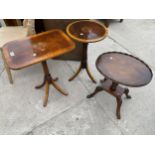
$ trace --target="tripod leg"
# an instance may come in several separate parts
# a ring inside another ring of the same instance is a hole
[[[82,65],[80,65],[78,69],[74,75],[70,78],[69,77],[69,81],[72,81],[80,72],[82,68]]]
[[[47,80],[45,83],[45,95],[44,102],[43,106],[46,107],[47,105],[49,93],[49,84]]]
[[[38,89],[42,88],[45,84],[46,82],[44,77],[43,83],[35,87],[37,89]]]
[[[117,104],[116,113],[117,119],[120,119],[121,118],[120,109],[122,104],[122,100],[121,97],[117,97],[116,100],[117,100]]]
[[[67,93],[63,90],[62,91],[61,87],[52,80],[51,83],[59,92],[66,96],[69,94]]]
[[[94,96],[98,93],[104,90],[103,89],[103,88],[99,86],[97,86],[95,90],[92,94],[88,95],[87,98],[90,98]]]
[[[93,83],[97,83],[96,82],[90,71],[88,67],[87,66],[86,70],[90,79],[91,79]]]
[[[131,99],[131,96],[129,94],[129,89],[127,88],[125,88],[124,92],[126,96],[127,99]]]
[[[2,55],[3,63],[4,61],[4,66],[6,70],[10,84],[13,84],[13,80],[10,68],[8,66],[6,60],[2,51],[1,52],[1,48],[0,50]]]

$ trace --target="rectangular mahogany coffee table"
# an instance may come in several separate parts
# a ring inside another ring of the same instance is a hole
[[[44,80],[42,84],[36,87],[38,89],[44,86],[45,84],[45,91],[44,106],[47,106],[49,91],[49,85],[51,84],[60,92],[64,95],[68,95],[54,82],[58,79],[53,79],[49,71],[46,61],[47,60],[66,53],[69,52],[75,48],[75,44],[63,31],[56,29],[53,30],[45,32],[18,40],[10,42],[4,45],[2,49],[3,49],[3,53],[7,63],[10,69],[16,70],[24,68],[38,63],[42,63],[43,68],[44,72]]]

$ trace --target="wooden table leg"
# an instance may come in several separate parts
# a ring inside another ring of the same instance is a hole
[[[117,103],[116,113],[117,119],[120,119],[121,118],[120,109],[122,104],[122,100],[121,97],[117,96],[119,97],[116,97]]]
[[[69,94],[67,93],[57,84],[57,82],[56,84],[54,80],[51,80],[51,83],[49,84],[51,84],[62,94],[66,96]]]
[[[3,53],[1,49],[0,47],[0,49],[1,53],[4,64],[4,66],[6,70],[10,84],[13,84],[13,80],[11,72],[9,67],[8,66]]]
[[[88,95],[87,98],[89,98],[93,97],[98,93],[104,90],[101,86],[97,86],[93,93]]]
[[[37,86],[34,88],[39,89],[43,87],[44,85],[45,87],[45,94],[43,106],[46,107],[47,105],[49,93],[49,87],[51,83],[61,94],[62,94],[66,96],[69,94],[67,93],[63,90],[62,91],[61,87],[57,84],[54,82],[58,80],[58,78],[53,79],[50,73],[49,72],[49,71],[46,61],[43,61],[42,63],[44,74],[44,79],[42,84],[38,86]]]
[[[90,71],[88,67],[88,65],[86,69],[86,70],[89,77],[92,81],[94,83],[96,83],[96,81]]]
[[[42,83],[42,84],[39,85],[34,88],[38,89],[42,88],[45,84],[46,82],[45,76]]]
[[[92,97],[98,93],[104,90],[105,91],[115,97],[116,99],[117,106],[116,111],[116,115],[117,119],[120,119],[121,118],[121,114],[120,109],[121,111],[122,100],[121,98],[124,93],[126,97],[126,98],[130,99],[132,97],[129,94],[129,89],[127,88],[123,88],[118,85],[118,83],[116,83],[108,79],[104,78],[104,79],[100,81],[100,83],[101,85],[96,87],[95,91],[87,96],[87,98],[91,98]]]
[[[70,79],[69,77],[69,81],[71,81],[78,76],[78,75],[82,69],[85,69],[86,70],[89,77],[92,81],[93,83],[97,83],[96,82],[90,71],[88,67],[87,57],[87,53],[88,43],[83,43],[83,49],[82,56],[79,68],[78,69],[75,73]]]
[[[124,89],[124,94],[125,94],[127,99],[131,99],[131,96],[129,94],[129,89],[127,88]]]
[[[45,83],[45,95],[43,105],[45,108],[47,105],[49,94],[49,82],[47,80]]]
[[[80,72],[82,68],[82,67],[81,63],[78,69],[75,73],[70,79],[69,77],[69,81],[72,81]]]

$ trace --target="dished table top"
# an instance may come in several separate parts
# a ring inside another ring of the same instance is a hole
[[[105,26],[105,25],[95,20],[79,20],[81,21],[76,21],[71,23],[68,25],[66,30],[69,36],[75,40],[82,43],[90,43],[100,41],[104,39],[107,35],[108,34],[108,30]]]
[[[48,31],[18,40],[12,41],[8,43],[7,43],[2,47],[3,53],[9,67],[10,68],[15,70],[30,66],[34,64],[39,63],[41,62],[69,52],[75,48],[75,43],[62,31],[58,29],[53,29],[55,30]]]
[[[147,85],[151,80],[153,75],[151,70],[148,65],[141,60],[140,59],[128,54],[119,52],[106,52],[108,53],[103,53],[103,54],[99,56],[96,62],[96,66],[100,73],[106,77],[107,78],[119,84],[127,85],[128,86],[137,87]]]

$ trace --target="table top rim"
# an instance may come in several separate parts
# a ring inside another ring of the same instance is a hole
[[[92,43],[100,41],[104,39],[108,34],[108,29],[105,25],[98,21],[94,20],[79,20],[77,21],[71,22],[71,23],[67,25],[66,30],[67,34],[73,39],[79,42],[84,43]],[[76,23],[83,22],[85,21],[90,22],[92,22],[98,24],[104,28],[105,29],[105,33],[104,36],[96,38],[97,39],[82,39],[77,37],[71,33],[70,34],[70,30],[69,30],[72,25]]]
[[[96,67],[97,69],[102,75],[116,83],[131,87],[141,87],[146,85],[150,83],[153,77],[153,73],[150,67],[149,66],[149,65],[139,58],[130,54],[126,53],[113,51],[108,51],[110,52],[103,53],[99,55],[97,59],[95,65],[96,63]],[[140,62],[144,65],[145,65],[148,70],[149,70],[151,77],[148,83],[145,83],[140,85],[136,84],[138,85],[132,85],[128,84],[118,81],[115,80],[109,77],[104,73],[101,72],[97,64],[99,60],[102,56],[106,55],[107,54],[118,54],[127,56],[136,60]]]
[[[7,57],[5,53],[7,52],[5,52],[6,50],[9,51],[5,48],[7,48],[7,45],[11,43],[23,41],[38,37],[39,36],[45,35],[50,33],[53,32],[57,31],[60,32],[60,33],[64,38],[70,42],[70,48],[67,50],[68,51],[63,53],[67,53],[71,51],[75,48],[75,44],[72,39],[69,38],[68,35],[64,34],[66,33],[60,29],[53,29],[48,31],[46,31],[38,34],[30,35],[32,36],[23,37],[23,38],[11,41],[3,45],[2,49],[1,47],[3,55],[6,60],[7,63],[10,69],[14,70],[18,70],[34,65],[47,60],[61,55],[61,52],[60,51],[56,52],[59,54],[55,56],[52,56],[52,57],[45,59],[44,57],[46,56],[42,56],[42,60],[41,58],[36,59],[36,62],[34,59],[34,63],[30,62],[32,63],[29,63],[29,65],[21,65],[20,67],[16,67],[16,65],[12,65],[12,67],[9,62],[8,64],[9,59]]]

